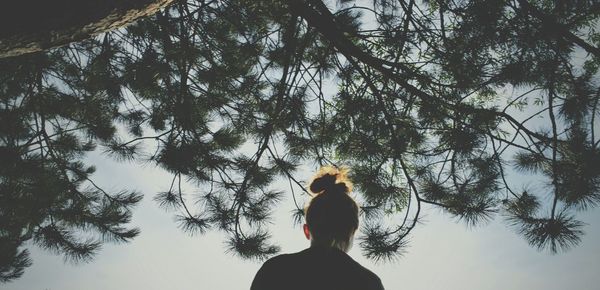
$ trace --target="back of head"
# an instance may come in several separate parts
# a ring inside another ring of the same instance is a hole
[[[347,178],[347,169],[340,169],[329,166],[321,168],[315,176],[310,184],[309,189],[314,195],[307,207],[305,211],[306,215],[306,222],[312,235],[313,243],[321,245],[326,245],[338,248],[346,252],[351,246],[354,233],[358,227],[358,207],[353,198],[348,195],[352,188],[352,184]]]

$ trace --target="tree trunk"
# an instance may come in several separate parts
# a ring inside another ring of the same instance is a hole
[[[175,0],[32,0],[5,0],[0,6],[0,58],[10,57],[43,50],[64,45],[74,41],[79,41],[100,33],[108,31],[128,24],[141,17],[151,15]]]

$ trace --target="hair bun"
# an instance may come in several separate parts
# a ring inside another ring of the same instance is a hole
[[[327,193],[329,194],[334,193],[338,193],[347,194],[351,189],[351,184],[346,178],[346,174],[347,170],[340,170],[334,167],[328,166],[322,168],[317,174],[310,184],[309,188],[312,193],[318,194]]]

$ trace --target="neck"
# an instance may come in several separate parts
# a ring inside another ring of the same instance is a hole
[[[311,239],[311,248],[334,248],[340,250],[347,253],[351,246],[351,242],[341,242],[333,240],[332,241],[328,241],[322,242],[324,241],[318,241],[313,239],[312,241]]]

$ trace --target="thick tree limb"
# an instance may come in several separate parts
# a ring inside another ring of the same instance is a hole
[[[12,0],[9,4],[3,3],[0,9],[0,58],[22,55],[64,45],[71,42],[84,40],[92,36],[124,26],[142,17],[154,14],[171,3],[175,0],[131,0],[127,1],[111,0],[62,0],[56,1]]]
[[[579,46],[583,49],[597,57],[600,57],[600,48],[594,46],[588,43],[584,40],[572,33],[564,24],[558,23],[555,19],[550,16],[545,14],[527,1],[525,0],[518,0],[518,2],[524,10],[528,12],[533,16],[541,21],[544,26],[549,30],[551,29],[561,36],[565,39]]]
[[[334,17],[324,4],[319,0],[308,0],[307,2],[301,1],[290,1],[290,7],[293,11],[306,20],[311,27],[313,27],[324,36],[347,58],[354,58],[378,71],[405,89],[407,92],[416,96],[423,101],[432,105],[442,106],[451,110],[461,109],[467,112],[491,114],[505,119],[519,128],[531,136],[545,142],[551,142],[551,139],[541,134],[531,131],[509,114],[490,109],[476,108],[466,105],[457,105],[450,103],[439,97],[434,96],[414,86],[407,81],[407,76],[426,82],[423,78],[401,64],[387,61],[375,57],[363,51],[348,39],[339,28],[335,21]],[[397,73],[391,68],[398,67],[402,69],[405,73]]]

